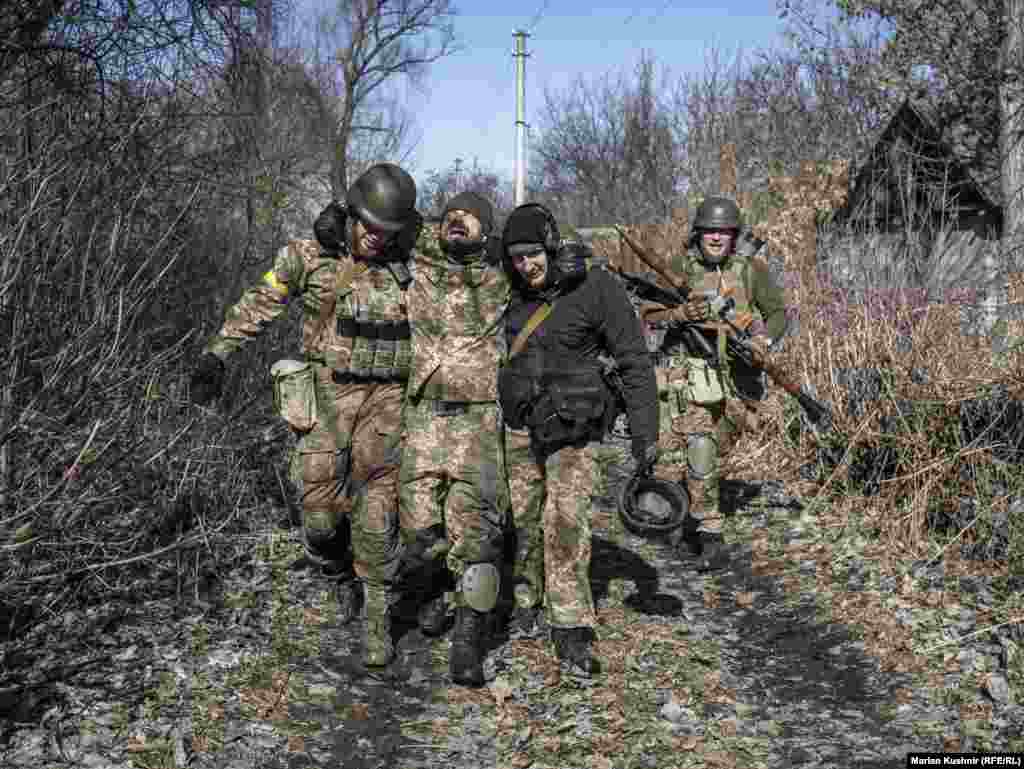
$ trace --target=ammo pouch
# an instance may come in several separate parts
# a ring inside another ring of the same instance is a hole
[[[612,395],[597,371],[585,375],[569,377],[563,376],[550,380],[542,389],[542,394],[529,415],[527,423],[532,439],[546,446],[563,446],[600,438],[608,427],[608,416],[613,414]]]
[[[285,359],[275,363],[271,368],[274,410],[280,416],[297,432],[304,433],[312,430],[317,421],[317,404],[314,377],[314,367],[311,363]]]
[[[504,423],[512,429],[522,429],[526,427],[529,415],[539,394],[535,378],[529,373],[518,366],[506,364],[499,369],[497,381],[498,399]]]

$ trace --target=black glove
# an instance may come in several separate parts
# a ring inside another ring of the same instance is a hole
[[[347,210],[336,201],[332,201],[319,214],[314,224],[314,233],[323,250],[334,253],[346,251],[345,234],[346,222],[348,214]]]
[[[190,390],[192,401],[198,405],[205,405],[219,398],[222,392],[226,371],[225,365],[221,359],[215,355],[207,352],[200,355],[192,372],[190,384]]]
[[[657,448],[656,444],[648,444],[644,439],[634,439],[632,446],[632,454],[636,464],[636,475],[646,477],[650,476],[657,462]]]

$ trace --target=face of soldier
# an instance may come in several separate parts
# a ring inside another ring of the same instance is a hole
[[[512,265],[527,284],[532,288],[539,289],[544,286],[547,275],[547,253],[541,245],[524,253],[511,254]]]
[[[719,263],[731,254],[735,241],[736,231],[732,229],[711,229],[701,232],[701,249],[705,257],[712,263]]]
[[[478,242],[482,236],[482,223],[475,215],[465,210],[456,209],[447,212],[441,223],[441,229],[440,233],[441,239],[453,242],[463,241],[472,242]]]
[[[353,251],[356,256],[367,259],[374,259],[380,257],[384,252],[392,237],[391,233],[373,228],[359,219],[355,219],[352,228]]]

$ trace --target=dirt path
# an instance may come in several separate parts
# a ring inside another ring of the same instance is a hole
[[[933,670],[903,672],[873,651],[875,636],[835,619],[842,595],[874,596],[921,639],[965,635],[973,625],[966,609],[936,627],[887,603],[885,583],[848,567],[836,592],[822,596],[822,559],[792,560],[814,529],[783,494],[756,499],[753,487],[732,487],[735,510],[728,536],[737,543],[731,570],[709,577],[698,575],[691,560],[664,546],[621,534],[609,512],[610,497],[597,498],[592,581],[599,608],[597,653],[603,670],[591,683],[562,677],[543,633],[498,632],[487,658],[488,687],[477,691],[449,685],[446,674],[448,639],[429,641],[408,622],[399,625],[399,660],[386,678],[368,676],[359,664],[359,621],[339,622],[337,601],[319,577],[290,568],[298,552],[294,532],[281,532],[256,545],[252,567],[197,605],[148,604],[96,619],[87,652],[70,645],[45,652],[25,646],[37,666],[98,658],[102,663],[32,690],[32,702],[13,707],[0,756],[2,766],[191,767],[215,769],[324,767],[354,769],[441,767],[593,767],[623,769],[654,767],[903,767],[908,750],[1024,749],[1024,709],[1014,704],[1014,641],[984,634],[937,653]],[[941,579],[941,567],[921,570],[918,579]]]

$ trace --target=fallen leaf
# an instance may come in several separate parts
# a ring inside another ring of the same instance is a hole
[[[221,720],[224,718],[225,710],[221,703],[210,703],[207,708],[208,716],[213,721]]]
[[[687,736],[685,737],[680,737],[675,739],[675,746],[679,749],[688,751],[695,750],[698,746],[700,742],[699,738],[692,736]]]
[[[287,747],[288,752],[297,753],[304,752],[304,739],[302,735],[293,735],[288,738]]]
[[[352,720],[369,720],[369,708],[367,704],[363,703],[353,703],[350,708],[350,712]]]
[[[561,746],[561,741],[559,737],[555,736],[547,736],[542,739],[542,744],[544,751],[552,753],[557,753]]]
[[[753,605],[756,594],[754,592],[744,591],[736,594],[736,605],[742,608],[748,608]]]
[[[512,694],[512,687],[507,678],[503,676],[498,676],[493,682],[490,687],[491,692],[494,698],[496,705],[500,708],[504,706],[505,700]]]
[[[147,749],[146,742],[146,736],[144,735],[134,735],[129,738],[126,748],[129,752],[142,752]]]

